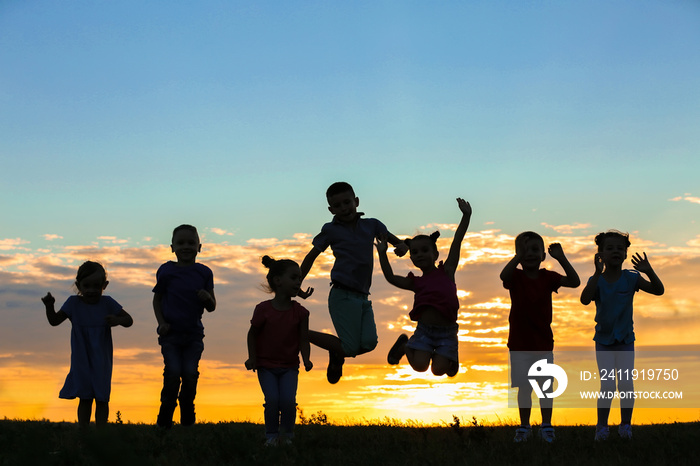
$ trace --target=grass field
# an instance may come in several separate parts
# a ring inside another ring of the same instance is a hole
[[[557,439],[551,446],[535,438],[524,444],[513,444],[514,426],[480,426],[476,420],[455,422],[443,427],[398,424],[390,421],[371,424],[348,426],[328,425],[315,417],[296,427],[294,445],[282,447],[263,447],[264,427],[250,423],[199,424],[187,428],[176,426],[167,432],[147,424],[111,424],[100,430],[93,428],[81,431],[76,424],[33,421],[0,420],[0,465],[294,465],[340,466],[345,465],[456,465],[547,464],[568,466],[579,464],[610,465],[674,465],[697,464],[700,451],[700,422],[634,426],[634,439],[626,442],[616,437],[616,429],[611,429],[611,438],[606,442],[594,442],[592,426],[560,426],[556,428]]]

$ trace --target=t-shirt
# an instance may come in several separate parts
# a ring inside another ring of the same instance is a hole
[[[410,311],[409,316],[414,322],[419,320],[423,310],[427,307],[431,307],[435,309],[452,322],[456,322],[458,314],[459,306],[456,284],[450,278],[445,271],[443,262],[439,261],[438,267],[422,276],[415,276],[411,271],[407,277],[412,280],[411,289],[415,292],[413,309]]]
[[[332,222],[324,224],[320,232],[312,241],[313,246],[322,252],[330,246],[335,257],[334,265],[331,271],[331,280],[349,288],[365,294],[369,294],[374,260],[374,239],[389,234],[386,226],[377,219],[369,218],[359,218],[363,214],[358,212],[358,219],[354,224],[346,224],[334,218]]]
[[[507,345],[510,351],[552,351],[554,341],[551,328],[552,318],[552,292],[557,292],[563,276],[557,272],[541,269],[536,279],[528,278],[524,271],[520,269],[515,269],[511,281],[503,283],[504,288],[509,289],[511,301],[511,308],[509,316],[510,331]]]
[[[259,330],[256,341],[257,367],[278,368],[299,367],[299,338],[301,322],[309,317],[310,312],[297,302],[293,300],[291,309],[285,310],[279,310],[273,307],[272,300],[259,303],[255,308],[251,321],[251,325]]]
[[[636,340],[633,328],[633,300],[635,292],[639,290],[638,282],[639,276],[638,271],[625,269],[617,281],[610,283],[601,275],[598,279],[595,296],[596,312],[595,321],[596,321],[594,341],[604,345],[610,345],[618,343],[629,344]]]
[[[207,266],[197,263],[186,266],[179,266],[176,262],[170,261],[160,266],[156,274],[157,282],[152,292],[162,295],[161,305],[163,316],[170,325],[171,332],[203,334],[203,325],[201,319],[204,309],[204,303],[198,298],[198,291],[202,289],[206,291],[213,290],[213,273]]]

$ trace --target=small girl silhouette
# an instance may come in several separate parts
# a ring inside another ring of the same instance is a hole
[[[111,297],[102,294],[108,284],[106,272],[103,266],[97,262],[87,261],[79,267],[75,283],[78,293],[68,298],[59,311],[54,311],[55,299],[49,292],[42,300],[45,306],[47,319],[52,326],[56,326],[68,319],[72,322],[71,341],[71,366],[64,385],[59,394],[59,398],[70,399],[79,398],[78,420],[80,427],[87,427],[90,422],[93,400],[96,402],[95,421],[97,426],[104,426],[108,420],[113,360],[113,348],[111,327],[119,325],[129,327],[133,322],[131,316]]]

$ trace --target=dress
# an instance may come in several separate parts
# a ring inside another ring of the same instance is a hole
[[[560,286],[562,275],[556,272],[540,268],[538,277],[534,279],[528,278],[523,270],[515,268],[511,280],[503,283],[504,288],[509,289],[511,301],[511,310],[509,316],[510,331],[507,345],[510,351],[552,351],[554,342],[551,326],[552,320],[552,292],[557,292]]]
[[[445,271],[443,262],[440,261],[437,268],[422,276],[415,276],[411,271],[407,277],[412,280],[411,289],[415,292],[413,309],[410,311],[409,316],[412,321],[419,321],[423,310],[427,307],[435,308],[442,315],[451,322],[456,322],[458,314],[459,306],[456,284],[450,278]]]
[[[101,296],[99,301],[95,304],[86,304],[80,296],[71,296],[63,305],[60,310],[66,314],[72,323],[71,338],[71,366],[63,387],[59,394],[59,398],[70,399],[94,399],[100,402],[108,402],[110,398],[113,361],[113,347],[111,329],[105,320],[108,315],[117,315],[123,310],[122,306],[109,296]]]

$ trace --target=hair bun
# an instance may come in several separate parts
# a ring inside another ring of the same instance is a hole
[[[440,233],[439,231],[435,231],[429,235],[430,239],[436,242],[440,235]]]
[[[264,255],[262,259],[262,263],[266,268],[270,268],[275,264],[276,260],[267,255]]]

